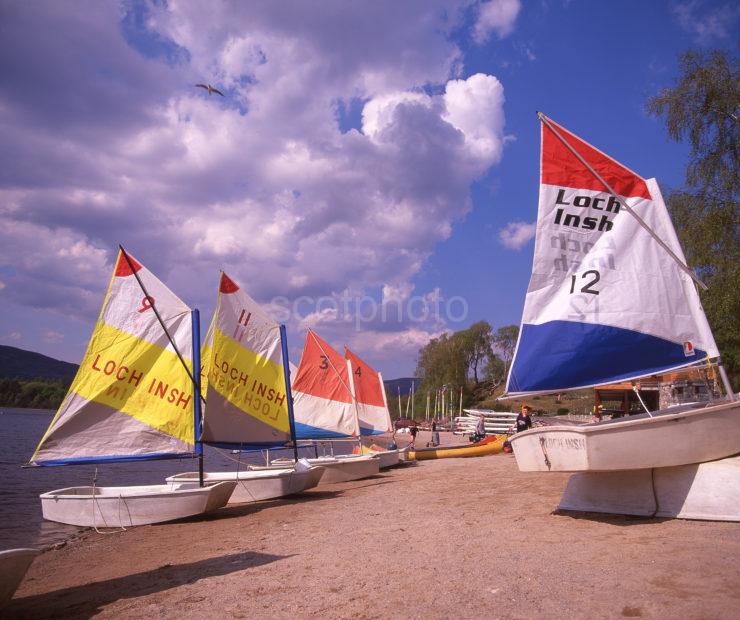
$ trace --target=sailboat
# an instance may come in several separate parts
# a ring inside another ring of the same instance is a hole
[[[361,436],[371,437],[386,434],[392,434],[393,430],[381,373],[377,372],[346,346],[344,354],[349,365],[348,369],[351,376],[354,389],[357,412]],[[399,463],[399,452],[398,448],[387,450],[373,446],[362,451],[366,453],[377,453],[381,469],[393,467]]]
[[[278,325],[258,304],[225,273],[221,271],[217,303],[204,348],[204,363],[206,391],[206,405],[203,418],[203,443],[239,450],[282,447],[289,443],[295,446],[295,433],[292,421],[289,373],[284,328]],[[208,482],[235,481],[237,485],[229,503],[238,503],[277,498],[302,492],[317,485],[325,471],[322,467],[309,464],[303,460],[278,469],[255,469],[245,464],[241,470],[203,473],[203,479]],[[166,479],[175,488],[187,488],[198,484],[199,472],[177,474]]]
[[[360,427],[355,400],[353,378],[347,361],[325,341],[312,331],[308,330],[304,349],[293,384],[296,438],[300,440],[323,440],[360,439]],[[323,466],[327,470],[322,479],[322,483],[344,482],[376,475],[379,471],[379,458],[372,454],[362,455],[334,455],[307,459],[310,463]]]
[[[121,247],[97,323],[76,376],[65,398],[30,461],[29,465],[50,466],[191,457],[200,452],[195,435],[200,415],[200,402],[196,395],[199,356],[198,313],[191,310],[147,269]],[[209,512],[226,505],[236,483],[230,482],[174,491],[167,485],[116,487],[98,487],[93,480],[93,485],[55,490],[41,495],[43,517],[49,520],[86,527],[123,527],[163,522]]]
[[[577,426],[546,426],[516,434],[510,439],[520,470],[575,472],[561,501],[561,508],[631,514],[652,514],[697,518],[740,519],[740,494],[724,486],[730,478],[740,490],[740,450],[740,404],[729,383],[696,289],[699,279],[689,270],[655,178],[645,179],[540,113],[542,137],[541,182],[533,268],[524,308],[520,333],[506,386],[507,398],[569,391],[622,382],[715,362],[725,387],[726,399],[689,404],[618,419]]]

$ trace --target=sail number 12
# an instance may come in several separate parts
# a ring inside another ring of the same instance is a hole
[[[570,295],[577,292],[599,295],[599,291],[591,287],[600,281],[600,273],[596,270],[589,270],[580,275],[581,279],[588,279],[588,281],[581,286],[580,290],[577,289],[577,275],[575,274],[571,275]]]

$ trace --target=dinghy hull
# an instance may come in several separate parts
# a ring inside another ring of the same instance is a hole
[[[211,512],[226,505],[236,486],[236,481],[218,483],[201,488],[174,490],[168,485],[154,485],[130,487],[96,487],[93,494],[93,487],[73,487],[52,491],[41,495],[43,519],[82,527],[115,528],[161,523]]]
[[[380,462],[376,455],[341,455],[333,457],[323,457],[307,459],[311,465],[316,465],[326,468],[319,484],[327,484],[357,480],[377,475],[380,469]],[[284,467],[286,463],[292,463],[292,460],[276,460],[270,467]]]
[[[740,521],[740,456],[705,463],[653,469],[610,472],[582,472],[572,475],[562,496],[558,509],[568,511],[591,512],[704,520]]]
[[[740,452],[740,401],[727,401],[719,404],[673,408],[653,413],[651,418],[646,414],[628,418],[579,426],[555,426],[532,429],[515,435],[510,439],[520,471],[610,471],[659,468],[706,462],[731,456]]]
[[[40,552],[36,549],[28,548],[21,548],[1,551],[0,552],[0,610],[9,603],[34,559]]]
[[[209,472],[204,474],[204,482],[209,483],[232,481],[236,482],[236,487],[229,500],[229,504],[245,503],[273,499],[297,494],[314,487],[318,485],[325,471],[323,467],[312,467],[304,471],[300,471],[292,468],[253,470],[248,470],[237,472]],[[197,472],[191,472],[171,476],[166,479],[173,489],[192,488],[197,487],[199,482],[199,476]]]

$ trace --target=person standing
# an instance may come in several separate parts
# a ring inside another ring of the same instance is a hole
[[[411,438],[411,442],[410,446],[415,447],[415,439],[418,432],[418,429],[416,425],[414,425],[416,424],[412,425],[410,429]]]
[[[530,416],[531,411],[532,411],[531,407],[525,404],[521,408],[521,413],[517,416],[516,421],[516,429],[517,433],[525,431],[532,427],[532,420]]]

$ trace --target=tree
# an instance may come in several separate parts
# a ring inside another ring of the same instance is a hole
[[[493,346],[499,351],[504,362],[504,373],[506,373],[513,356],[519,333],[519,327],[516,325],[510,325],[499,328],[492,337]]]
[[[710,290],[701,292],[701,299],[724,361],[732,377],[736,374],[740,360],[740,291],[736,283],[740,281],[740,265],[738,195],[740,184],[740,121],[738,117],[740,102],[740,74],[737,57],[729,58],[723,51],[713,51],[706,54],[690,51],[680,57],[680,75],[673,88],[664,89],[647,103],[648,112],[664,119],[670,137],[678,142],[688,140],[691,149],[686,175],[686,189],[670,193],[667,202],[688,262],[706,283]]]

